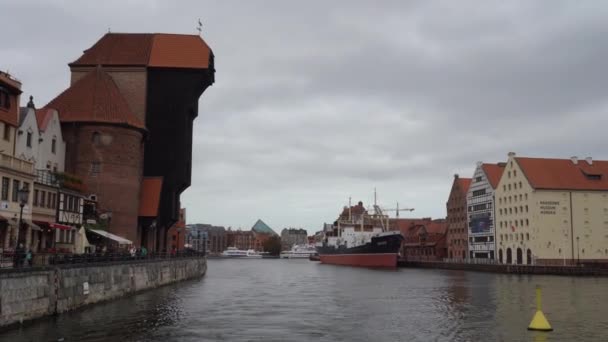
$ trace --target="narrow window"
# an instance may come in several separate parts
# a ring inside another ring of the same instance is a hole
[[[52,140],[52,142],[51,149],[53,154],[57,153],[56,152],[56,140],[55,136]]]
[[[33,205],[34,206],[38,206],[38,200],[39,192],[38,190],[34,190]]]
[[[18,202],[19,198],[18,197],[18,192],[20,184],[20,181],[18,180],[13,180],[13,184],[12,199],[13,202]]]
[[[52,198],[52,194],[53,193],[49,192],[47,198],[46,207],[48,208],[52,208],[51,203]]]
[[[6,177],[3,177],[2,180],[2,195],[1,197],[3,201],[8,201],[9,195],[10,179]]]
[[[11,127],[6,123],[4,123],[4,140],[9,141],[11,141],[10,137]]]
[[[43,207],[45,206],[46,200],[46,192],[44,191],[40,191],[40,206]]]
[[[92,162],[91,165],[91,175],[95,176],[100,174],[100,162]]]
[[[26,143],[27,147],[30,148],[32,147],[32,134],[31,132],[27,132],[27,136]]]

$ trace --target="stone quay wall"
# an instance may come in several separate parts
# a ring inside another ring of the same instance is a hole
[[[0,270],[0,328],[13,324],[49,315],[58,314],[87,305],[117,298],[140,291],[154,288],[172,283],[203,276],[207,268],[206,258],[201,257],[156,260],[139,260],[100,264],[68,265],[48,267]]]
[[[531,265],[517,265],[495,264],[473,264],[449,262],[415,261],[408,261],[401,260],[398,267],[426,268],[473,271],[514,274],[528,274],[551,275],[580,276],[608,276],[608,269],[586,266],[553,266]]]

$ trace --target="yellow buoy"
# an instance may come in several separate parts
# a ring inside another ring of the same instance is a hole
[[[543,313],[541,309],[541,290],[538,285],[536,288],[536,298],[537,310],[529,326],[528,325],[528,330],[543,331],[551,331],[553,330],[551,326]]]

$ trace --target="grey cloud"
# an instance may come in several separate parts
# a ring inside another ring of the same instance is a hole
[[[198,17],[203,18],[204,37],[216,54],[217,82],[202,95],[195,127],[193,183],[181,199],[189,211],[189,221],[249,227],[260,217],[277,229],[290,225],[307,227],[311,232],[332,219],[351,196],[369,203],[375,186],[385,206],[416,206],[415,216],[443,217],[453,173],[469,177],[478,161],[505,161],[507,152],[514,151],[521,155],[567,157],[573,154],[607,158],[601,139],[606,122],[608,73],[603,63],[608,53],[606,14],[608,6],[602,2],[531,1],[393,1],[289,2],[179,1],[108,1],[93,5],[83,2],[6,2],[0,5],[1,19],[16,38],[0,48],[1,65],[23,80],[25,94],[33,94],[42,105],[69,84],[68,64],[107,31],[193,33]]]

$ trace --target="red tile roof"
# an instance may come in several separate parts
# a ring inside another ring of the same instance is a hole
[[[578,160],[576,164],[569,159],[558,159],[530,158],[516,157],[515,159],[532,187],[536,189],[567,190],[608,190],[608,161],[592,161],[591,166],[584,160]]]
[[[505,165],[504,163],[492,164],[484,163],[483,165],[482,163],[482,168],[491,186],[495,189],[497,187],[503,172]]]
[[[45,131],[48,125],[48,124],[52,118],[53,111],[49,109],[45,108],[40,108],[42,109],[36,109],[36,117],[39,129],[42,131]]]
[[[89,122],[119,124],[125,125],[141,129],[145,129],[144,122],[134,114],[111,77],[100,68],[97,68],[83,77],[46,105],[44,108],[52,108],[57,110],[60,118],[61,122]]]
[[[156,217],[158,213],[163,181],[162,177],[146,177],[142,180],[140,196],[139,216],[144,217]]]
[[[125,66],[142,66],[176,68],[208,69],[212,54],[212,50],[198,35],[161,34],[107,33],[89,49],[85,50],[82,56],[69,65],[74,66],[116,65]]]
[[[466,194],[468,190],[472,180],[471,178],[458,178],[457,181],[463,194]]]

